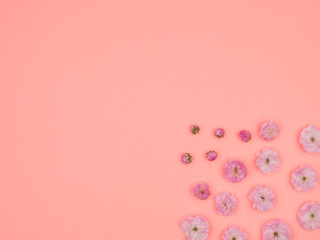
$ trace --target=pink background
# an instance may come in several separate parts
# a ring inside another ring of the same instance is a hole
[[[294,191],[289,182],[289,173],[300,164],[310,164],[320,175],[320,154],[312,155],[303,151],[297,141],[299,131],[308,124],[320,125],[319,103],[320,71],[320,1],[224,1],[168,0],[158,1],[142,0],[112,1],[38,0],[22,1],[0,0],[0,197],[0,240],[26,240],[141,239],[146,240],[185,239],[178,225],[187,215],[200,214],[209,218],[211,228],[209,240],[219,239],[224,228],[232,224],[237,224],[246,230],[252,240],[259,239],[262,223],[273,218],[282,218],[290,224],[295,240],[320,238],[320,230],[309,232],[302,229],[296,220],[297,208],[306,200],[320,201],[320,186],[306,194]],[[234,192],[239,200],[239,208],[233,217],[221,217],[214,212],[212,196],[204,202],[191,195],[191,184],[201,180],[208,182],[214,195],[223,191]],[[260,213],[251,208],[247,197],[250,189],[257,184],[265,184],[275,190],[277,204],[271,211]],[[279,151],[281,162],[280,170],[271,176],[262,175],[254,166],[255,153],[265,146]],[[248,165],[248,176],[242,183],[230,184],[222,176],[222,164],[234,156]],[[258,136],[259,125],[266,120],[274,120],[280,124],[281,136],[273,142],[264,142]],[[253,133],[252,142],[242,143],[237,137],[237,132],[245,127]],[[182,151],[194,154],[194,162],[190,165],[182,165],[179,159]],[[205,161],[204,154],[210,149],[216,150],[220,157],[214,162]],[[225,139],[216,139],[211,132],[217,127],[224,127],[227,132]],[[201,132],[194,136],[188,131],[191,123],[200,124]]]

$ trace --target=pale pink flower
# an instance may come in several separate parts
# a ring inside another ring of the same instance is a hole
[[[275,202],[275,198],[274,193],[273,193],[271,188],[259,185],[258,185],[250,192],[249,197],[249,198],[252,203],[253,208],[257,209],[258,211],[263,212],[267,210],[269,210],[274,207]]]
[[[240,139],[244,142],[248,142],[251,138],[251,133],[247,130],[243,130],[239,132]]]
[[[228,181],[233,182],[239,182],[245,178],[247,174],[247,169],[244,163],[240,161],[236,160],[230,160],[224,164],[224,176]]]
[[[200,182],[196,184],[193,187],[193,192],[195,196],[202,200],[203,200],[207,199],[210,195],[211,194],[209,190],[209,186],[205,183],[204,182]]]
[[[291,182],[296,190],[306,192],[312,189],[316,186],[318,182],[318,178],[316,172],[309,166],[301,166],[294,170],[291,176]]]
[[[262,240],[291,240],[291,230],[288,224],[281,220],[272,220],[266,223],[265,223],[262,229]]]
[[[246,232],[245,232],[240,228],[236,226],[232,226],[225,230],[224,230],[222,238],[224,240],[247,240],[248,238],[248,236]]]
[[[217,153],[214,151],[210,151],[206,153],[206,158],[210,161],[214,161],[217,157]]]
[[[191,163],[192,156],[188,153],[183,153],[181,157],[181,161],[185,164],[187,164]]]
[[[214,131],[214,135],[219,138],[224,137],[225,131],[221,128],[219,128]]]
[[[209,228],[209,224],[206,218],[205,218],[201,216],[188,216],[181,224],[181,228],[185,235],[186,239],[187,240],[205,240],[208,238]]]
[[[218,194],[215,198],[216,210],[218,214],[226,216],[229,215],[233,214],[237,208],[237,200],[232,194],[225,192],[226,193]]]
[[[264,140],[269,141],[270,141],[278,137],[279,133],[279,128],[277,124],[272,121],[268,122],[266,122],[262,124],[260,131],[260,134]]]
[[[280,162],[278,155],[278,154],[276,151],[268,149],[263,149],[262,152],[258,152],[257,155],[256,164],[261,172],[265,174],[269,174],[274,172],[278,169]]]
[[[193,134],[197,134],[198,133],[200,129],[198,125],[191,125],[191,128],[190,129]]]
[[[320,151],[320,131],[317,127],[313,126],[310,125],[302,130],[300,134],[299,142],[302,144],[304,150],[310,153],[319,153]]]
[[[305,229],[309,231],[319,229],[320,227],[320,203],[316,202],[306,202],[300,209],[297,216],[299,222],[301,226]]]

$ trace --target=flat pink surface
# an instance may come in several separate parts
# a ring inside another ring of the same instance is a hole
[[[289,173],[300,164],[310,164],[320,175],[320,154],[312,155],[303,151],[298,142],[298,132],[308,124],[320,125],[319,100],[320,76],[320,1],[226,1],[164,0],[160,1],[140,0],[115,1],[107,0],[76,1],[0,0],[0,240],[126,240],[130,239],[153,240],[181,240],[185,238],[178,225],[188,215],[199,214],[208,218],[211,226],[210,240],[219,239],[223,229],[235,223],[247,231],[251,240],[259,240],[262,223],[273,218],[281,218],[291,225],[294,240],[316,240],[320,238],[320,230],[309,232],[302,229],[296,219],[297,209],[306,200],[320,201],[320,186],[307,193],[296,192],[289,183]],[[200,180],[208,182],[214,195],[223,191],[234,192],[239,200],[239,208],[233,217],[221,217],[214,212],[213,197],[201,202],[191,194],[191,185]],[[276,207],[268,212],[260,213],[251,208],[247,197],[250,189],[257,184],[264,184],[273,188],[276,195]],[[265,146],[279,151],[281,162],[280,170],[269,177],[261,174],[254,165],[255,153]],[[222,176],[222,166],[229,158],[238,158],[248,165],[248,178],[237,184],[228,183]],[[266,120],[274,120],[280,124],[280,137],[272,142],[265,142],[258,137],[259,125]],[[245,127],[253,133],[253,140],[244,144],[237,138],[237,132]],[[190,165],[182,165],[179,158],[182,151],[194,154],[194,162]],[[212,148],[220,154],[215,162],[207,162],[203,154]],[[222,127],[227,131],[225,139],[216,139],[211,132],[217,127]],[[195,137],[188,130],[191,123],[198,123],[202,130]]]

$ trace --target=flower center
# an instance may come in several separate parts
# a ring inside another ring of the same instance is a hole
[[[302,179],[304,181],[306,181],[307,179],[304,175]]]
[[[312,213],[310,216],[312,217],[310,218],[314,218],[315,216],[316,215]]]
[[[278,237],[280,235],[276,232],[275,231],[273,235],[275,236],[273,237]]]
[[[197,231],[198,229],[199,228],[195,227],[194,226],[193,231]]]
[[[233,237],[232,240],[236,240],[236,237]]]
[[[311,139],[311,142],[315,142],[315,138],[313,136]]]
[[[238,168],[236,166],[234,169],[235,174],[236,173],[238,173]]]
[[[271,161],[269,159],[268,157],[265,161],[267,164]]]
[[[263,197],[262,195],[261,198],[264,202],[265,199],[264,195]]]
[[[204,190],[201,190],[200,193],[203,194],[204,194]]]

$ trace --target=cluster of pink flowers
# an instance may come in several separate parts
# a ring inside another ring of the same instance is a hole
[[[209,223],[207,219],[201,216],[188,216],[181,224],[181,228],[185,235],[187,240],[207,240],[209,232]],[[297,168],[291,173],[291,182],[295,190],[303,192],[308,192],[317,186],[318,182],[318,177],[316,172],[312,167],[303,165]],[[252,207],[260,212],[264,212],[273,208],[275,204],[275,195],[271,188],[266,186],[257,185],[249,193],[248,198],[251,202]],[[320,228],[320,203],[316,202],[306,202],[300,209],[297,214],[298,221],[303,228],[308,231],[315,230]],[[278,218],[265,223],[262,228],[262,240],[291,240],[291,230],[288,224]],[[271,174],[278,170],[280,163],[279,155],[277,151],[266,148],[256,154],[257,157],[255,163],[260,172],[264,174]],[[320,153],[320,130],[314,126],[308,126],[302,130],[299,137],[299,141],[306,152],[311,153]],[[226,162],[223,166],[223,174],[226,180],[232,183],[238,183],[247,177],[247,168],[244,162],[234,159]],[[226,216],[232,215],[236,212],[238,205],[238,199],[231,193],[227,192],[223,192],[214,197],[216,211],[219,215]],[[260,135],[263,140],[268,141],[276,139],[279,135],[279,125],[272,121],[267,121],[262,124],[260,130]],[[230,226],[222,232],[222,240],[248,240],[248,234],[238,226]],[[192,191],[195,197],[201,200],[208,199],[211,195],[208,184],[204,182],[199,182],[193,185]],[[239,136],[242,142],[249,142],[252,137],[251,132],[245,129],[239,132]],[[210,150],[204,155],[209,162],[216,160],[218,155],[216,151]],[[187,164],[191,163],[192,157],[190,153],[183,153],[181,157],[182,163]],[[225,131],[221,128],[214,129],[214,134],[217,138],[221,138],[225,136]],[[190,129],[191,133],[195,134],[199,133],[200,127],[197,125],[192,125]]]

